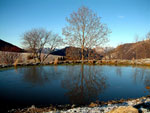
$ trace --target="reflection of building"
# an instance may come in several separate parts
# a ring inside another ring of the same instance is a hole
[[[98,97],[101,92],[103,92],[106,87],[106,79],[105,77],[101,75],[102,70],[97,70],[96,67],[92,66],[81,65],[80,68],[73,68],[69,69],[69,71],[67,75],[62,82],[63,89],[64,88],[68,90],[68,92],[64,95],[68,96],[69,99],[72,104],[86,104],[91,102],[92,101],[98,100]]]

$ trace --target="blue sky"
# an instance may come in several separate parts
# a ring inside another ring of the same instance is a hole
[[[65,20],[65,18],[69,16],[73,11],[77,11],[79,7],[83,6],[83,5],[88,7],[94,11],[98,16],[102,17],[101,21],[106,24],[108,25],[112,32],[109,36],[110,41],[107,45],[116,47],[118,44],[125,43],[133,42],[134,40],[135,35],[140,35],[138,36],[143,37],[146,33],[150,31],[150,0],[0,0],[0,39],[2,39],[9,42],[14,44],[20,47],[22,47],[21,42],[21,37],[23,33],[33,28],[44,28],[48,30],[51,30],[57,33],[61,36],[62,36],[62,28],[67,24]]]

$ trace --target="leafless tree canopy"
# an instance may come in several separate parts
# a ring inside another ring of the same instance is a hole
[[[101,23],[100,21],[100,17],[99,17],[91,10],[86,7],[82,6],[84,7],[79,8],[77,12],[73,12],[68,19],[67,17],[66,20],[68,23],[68,27],[67,25],[64,29],[63,27],[63,35],[65,35],[67,41],[70,46],[73,46],[82,48],[81,52],[82,54],[82,60],[84,59],[83,52],[84,49],[87,48],[91,48],[102,45],[103,44],[108,41],[108,40],[107,36],[110,32],[106,25]]]
[[[150,33],[149,31],[146,35],[146,39],[149,40],[150,40]]]
[[[56,49],[56,47],[57,47],[61,46],[62,42],[62,40],[60,36],[57,35],[59,34],[55,34],[50,31],[51,32],[49,32],[44,29],[32,29],[32,30],[25,33],[24,32],[23,38],[23,42],[24,46],[28,49],[33,53],[34,53],[34,57],[35,55],[37,59],[38,58],[39,61],[42,62],[48,57],[50,53]],[[45,46],[46,47],[50,48],[48,53],[43,55],[42,54],[44,50]]]
[[[0,51],[0,64],[11,64],[11,65],[18,59],[19,59],[20,56],[21,58],[21,54],[20,53],[10,52]]]

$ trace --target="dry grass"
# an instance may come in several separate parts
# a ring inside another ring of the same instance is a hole
[[[58,63],[58,58],[55,58],[54,63],[54,65],[57,65]]]

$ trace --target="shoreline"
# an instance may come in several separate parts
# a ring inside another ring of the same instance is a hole
[[[134,99],[130,99],[124,100],[125,99],[117,100],[113,100],[105,102],[95,101],[97,102],[92,102],[88,105],[82,105],[84,106],[76,105],[69,105],[71,104],[63,105],[59,105],[55,106],[51,105],[48,107],[36,107],[33,105],[30,107],[22,109],[13,109],[8,111],[8,112],[13,113],[72,113],[70,112],[75,113],[93,113],[93,112],[100,113],[113,113],[118,112],[116,111],[120,109],[123,110],[130,110],[128,109],[134,110],[138,112],[146,113],[150,112],[150,96],[144,96],[146,97],[142,97]],[[132,112],[135,113],[137,113],[136,112]],[[125,111],[127,112],[129,111]],[[121,113],[120,111],[119,113]]]
[[[108,65],[123,66],[150,66],[150,59],[142,59],[138,60],[84,60],[84,64],[95,65]],[[43,66],[44,65],[58,65],[63,64],[65,65],[70,64],[74,64],[72,65],[77,64],[82,64],[82,61],[80,60],[67,60],[65,61],[58,61],[56,62],[54,61],[42,63],[20,63],[13,65],[15,64],[0,64],[0,68],[4,68],[17,67],[31,66],[35,66],[39,65]]]

